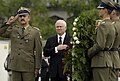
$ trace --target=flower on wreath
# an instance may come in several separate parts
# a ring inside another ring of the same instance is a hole
[[[73,35],[74,38],[77,34],[77,32],[74,32]]]
[[[78,37],[77,38],[76,36],[72,38],[76,41],[78,40]]]
[[[74,43],[79,44],[80,44],[80,41],[78,40]]]
[[[73,27],[72,30],[75,31],[78,29],[75,27]]]
[[[79,38],[77,37],[78,33],[77,22],[78,24],[79,18],[80,17],[78,17],[74,19],[73,26],[75,27],[72,28],[73,34],[73,44],[80,44]]]
[[[73,36],[72,41],[72,48],[70,52],[72,57],[72,67],[73,65],[72,70],[73,68],[72,74],[73,80],[82,81],[91,81],[91,79],[89,78],[91,74],[90,74],[89,70],[90,71],[89,61],[88,60],[90,59],[86,59],[87,52],[86,50],[90,47],[91,43],[91,42],[90,38],[93,37],[94,30],[95,26],[95,22],[97,17],[96,14],[98,13],[95,13],[95,10],[91,10],[93,11],[88,11],[81,13],[81,15],[74,19],[72,31],[73,35],[71,36]],[[87,13],[91,12],[93,13],[89,14]]]

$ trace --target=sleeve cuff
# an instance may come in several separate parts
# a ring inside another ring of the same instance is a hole
[[[55,53],[58,53],[57,47],[55,47]]]

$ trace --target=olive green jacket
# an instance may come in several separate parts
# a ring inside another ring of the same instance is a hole
[[[34,28],[30,26],[26,29],[25,28],[23,35],[22,32],[22,27],[20,26],[14,25],[16,26],[7,26],[0,28],[0,36],[6,37],[11,39],[11,51],[10,58],[9,69],[16,71],[25,71],[32,72],[36,69],[34,68],[38,68],[38,70],[41,66],[42,49],[42,45],[40,32]]]
[[[116,35],[114,43],[112,48],[114,48],[118,49],[120,45],[120,19],[115,19],[114,21],[113,19],[113,24],[115,28],[116,32]],[[115,51],[110,51],[111,55],[110,53],[112,60],[113,68],[117,69],[120,68],[120,58],[119,54],[117,50],[113,50]]]
[[[97,26],[96,33],[95,45],[94,43],[93,47],[91,47],[88,51],[88,56],[91,57],[91,67],[112,67],[112,63],[111,58],[109,51],[106,51],[112,48],[114,42],[115,36],[115,30],[110,19],[104,19],[106,20],[102,20],[101,24],[100,24],[98,28]]]

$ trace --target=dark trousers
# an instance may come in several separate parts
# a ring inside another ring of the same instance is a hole
[[[41,77],[41,81],[49,81],[49,77]]]
[[[49,77],[41,77],[41,81],[49,81]],[[38,81],[39,79],[39,77],[37,77],[36,76],[35,81]]]
[[[35,81],[38,81],[39,79],[39,73],[36,78],[35,76]]]
[[[59,76],[57,73],[56,77],[51,77],[51,79],[50,77],[51,81],[67,81],[67,77],[66,76],[62,78],[60,77]]]
[[[49,81],[49,77],[41,77],[41,81]],[[39,80],[39,76],[35,78],[35,81],[38,81]]]
[[[49,79],[48,74],[45,76],[41,76],[41,81],[49,81]],[[39,81],[40,74],[39,76],[39,73],[35,79],[35,81]]]

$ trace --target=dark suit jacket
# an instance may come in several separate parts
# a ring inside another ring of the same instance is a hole
[[[50,56],[50,60],[49,73],[50,77],[55,77],[58,72],[59,76],[59,77],[63,77],[63,70],[64,64],[63,66],[62,60],[64,57],[64,53],[62,53],[66,50],[58,51],[58,53],[55,53],[55,47],[58,46],[58,42],[57,35],[49,38],[48,39],[44,48],[44,56]],[[70,46],[70,38],[71,38],[67,33],[66,36],[65,36],[63,44],[68,44],[66,45]]]

